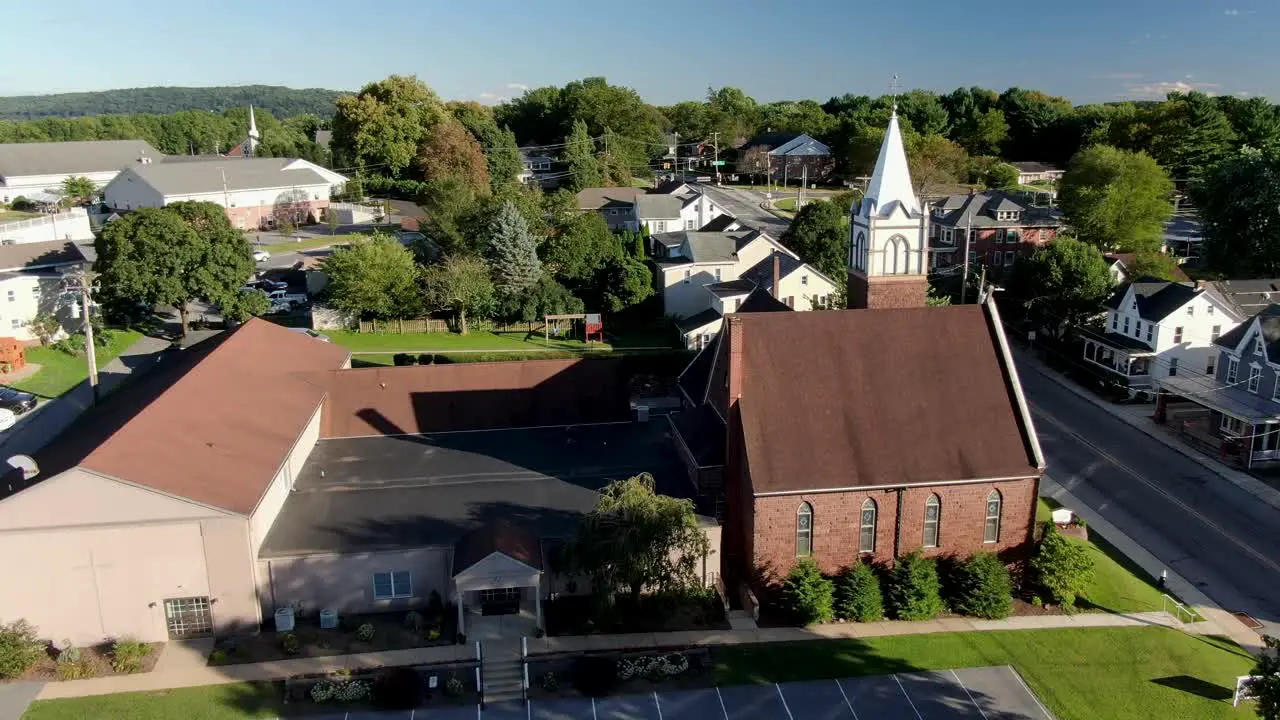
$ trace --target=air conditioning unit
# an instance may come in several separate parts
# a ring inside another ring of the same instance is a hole
[[[322,609],[319,615],[319,620],[321,629],[334,629],[338,627],[339,619],[339,612],[335,609]]]
[[[295,614],[292,607],[283,607],[277,609],[274,614],[275,627],[277,632],[290,632],[294,630],[295,624]]]

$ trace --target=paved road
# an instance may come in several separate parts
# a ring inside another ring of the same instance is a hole
[[[763,200],[763,196],[741,189],[701,184],[699,186],[708,196],[745,225],[775,235],[780,234],[789,226],[789,222],[771,214],[759,207],[759,203]]]
[[[1145,548],[1229,611],[1244,611],[1268,624],[1267,633],[1280,633],[1280,511],[1257,500],[1218,475],[1118,419],[1042,374],[1035,361],[1019,358],[1019,372],[1030,403],[1050,476]]]

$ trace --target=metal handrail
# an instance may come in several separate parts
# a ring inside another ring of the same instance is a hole
[[[526,705],[529,701],[529,695],[530,685],[529,676],[528,655],[527,636],[522,636],[521,641],[521,657],[523,678],[522,687],[522,697]]]
[[[483,681],[483,656],[481,642],[477,640],[475,643],[475,655],[477,664],[475,672],[476,682],[476,689],[479,696],[481,709],[485,707],[485,695]]]
[[[1162,594],[1162,611],[1168,612],[1167,607],[1171,604],[1174,606],[1177,612],[1176,616],[1179,621],[1186,623],[1195,622],[1198,616],[1196,613],[1187,606],[1171,596],[1167,594]],[[1185,613],[1189,619],[1183,620],[1182,614]]]

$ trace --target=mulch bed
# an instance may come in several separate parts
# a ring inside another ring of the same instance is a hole
[[[293,658],[330,656],[396,650],[453,644],[456,638],[456,612],[445,611],[441,619],[438,639],[429,641],[426,627],[421,631],[414,631],[406,627],[403,612],[343,617],[339,627],[334,629],[320,629],[315,618],[299,619],[293,631],[299,642],[299,651],[294,654],[286,654],[280,644],[280,633],[269,631],[250,636],[237,636],[219,641],[210,657],[210,665],[218,666],[271,661]],[[375,631],[371,641],[361,641],[355,631],[363,623],[373,624]]]
[[[687,601],[674,604],[653,601],[649,596],[642,597],[640,608],[630,607],[625,599],[620,599],[612,609],[604,613],[598,611],[594,598],[588,595],[566,595],[544,604],[544,615],[548,634],[552,636],[683,631],[688,630],[727,630],[729,626],[722,606],[713,594],[704,601]]]
[[[85,668],[85,673],[76,679],[111,676],[136,673],[117,673],[111,666],[111,643],[105,643],[100,645],[80,648],[80,662]],[[16,679],[30,681],[59,681],[57,658],[58,651],[51,646],[46,656]],[[151,653],[141,661],[141,673],[153,671],[165,643],[150,643]]]

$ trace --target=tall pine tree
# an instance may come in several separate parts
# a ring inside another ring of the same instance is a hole
[[[603,171],[601,161],[597,158],[594,139],[590,135],[586,124],[580,120],[575,120],[571,133],[567,138],[562,158],[569,168],[564,186],[574,193],[586,188],[603,186]]]
[[[508,201],[502,204],[489,224],[486,245],[486,254],[493,276],[493,286],[500,298],[514,296],[536,284],[542,273],[542,266],[537,254],[537,244],[524,217],[514,202]]]

